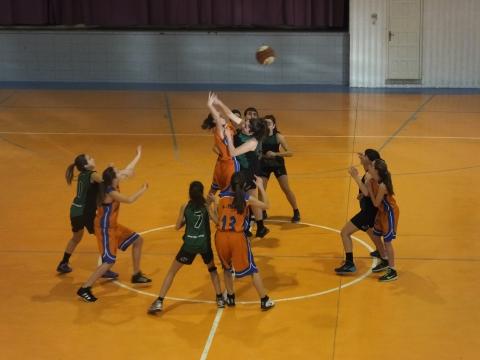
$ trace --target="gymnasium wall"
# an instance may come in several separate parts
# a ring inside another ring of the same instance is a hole
[[[347,33],[333,32],[204,32],[107,31],[90,31],[86,30],[68,31],[40,31],[4,30],[0,33],[0,86],[11,85],[11,82],[46,82],[93,83],[199,84],[307,84],[344,85],[348,83],[348,61],[349,42]],[[278,60],[271,66],[261,66],[256,63],[254,55],[256,48],[263,44],[270,44],[278,54]]]
[[[422,82],[421,87],[480,87],[480,0],[423,0],[422,69]],[[387,0],[350,0],[350,85],[354,87],[385,87],[387,52],[386,44],[387,38]],[[378,19],[376,25],[372,24],[371,13],[378,13]]]

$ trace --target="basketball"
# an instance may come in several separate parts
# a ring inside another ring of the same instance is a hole
[[[263,46],[259,47],[256,53],[256,58],[257,62],[263,65],[268,65],[272,64],[275,60],[275,52],[270,46],[266,45],[261,45]]]

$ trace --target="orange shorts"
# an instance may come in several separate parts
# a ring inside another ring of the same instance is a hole
[[[398,222],[399,214],[399,207],[391,207],[385,211],[378,211],[375,220],[374,228],[373,229],[373,233],[378,236],[382,236],[385,242],[389,242],[396,238],[396,234]]]
[[[128,228],[122,225],[118,224],[116,226],[108,228],[95,227],[95,236],[96,234],[99,249],[103,263],[114,263],[116,260],[116,256],[117,248],[124,251],[139,237],[139,234]]]
[[[213,179],[211,187],[211,190],[218,190],[222,191],[228,188],[231,182],[231,178],[236,171],[237,173],[240,169],[240,166],[237,160],[234,157],[233,159],[221,160],[217,160],[214,171]]]
[[[246,237],[244,232],[217,231],[215,237],[215,244],[218,255],[224,269],[232,270],[232,266],[235,272],[235,276],[239,278],[248,275],[258,272],[250,246],[250,242]]]

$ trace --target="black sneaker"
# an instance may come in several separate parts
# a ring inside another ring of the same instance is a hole
[[[381,259],[380,252],[379,254],[378,250],[374,250],[376,251],[370,252],[370,256],[373,257],[380,259]]]
[[[384,275],[379,278],[379,281],[382,282],[386,282],[396,280],[398,277],[396,270],[393,269],[389,267]]]
[[[78,289],[77,294],[80,297],[85,301],[88,302],[94,302],[98,299],[91,293],[91,287],[85,287],[87,288],[82,287]]]
[[[101,278],[114,279],[118,278],[119,274],[113,271],[109,270],[103,274]]]
[[[299,210],[297,209],[298,210],[294,210],[294,213],[292,219],[291,217],[291,222],[293,223],[297,223],[301,221]]]
[[[372,268],[372,272],[379,272],[388,269],[388,260],[382,259],[381,259],[379,263],[374,267]]]
[[[235,302],[235,294],[229,294],[227,293],[225,300],[226,305],[229,307],[234,307],[236,305]]]
[[[263,210],[262,213],[263,220],[267,219],[268,217],[267,211],[265,210]]]
[[[225,307],[226,299],[224,299],[223,295],[217,295],[216,298],[216,303],[218,308],[223,308]]]
[[[72,268],[67,264],[69,263],[60,263],[57,267],[56,271],[61,274],[69,273],[72,272]]]
[[[264,301],[265,300],[261,300],[261,309],[262,311],[266,311],[269,310],[275,306],[275,302],[270,299],[267,297],[268,298]]]
[[[258,228],[255,236],[260,238],[264,238],[269,232],[270,230],[266,227],[265,226],[263,227],[259,229]]]
[[[356,272],[356,268],[354,264],[355,263],[349,263],[345,262],[343,265],[337,268],[335,268],[335,272],[338,274],[352,274]]]
[[[153,315],[163,310],[163,301],[157,298],[151,305],[148,310],[147,313]]]
[[[133,283],[137,283],[141,284],[150,283],[152,280],[149,278],[145,276],[144,276],[142,272],[138,272],[138,273],[133,275],[131,279],[132,284]]]

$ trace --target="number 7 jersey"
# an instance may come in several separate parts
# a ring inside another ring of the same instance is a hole
[[[218,205],[218,216],[219,222],[216,228],[220,231],[237,232],[244,232],[248,227],[249,213],[249,209],[248,204],[246,204],[243,212],[239,214],[235,208],[233,207],[234,193],[229,191],[225,191],[220,193],[220,199]],[[245,202],[249,199],[249,195],[245,193]]]

